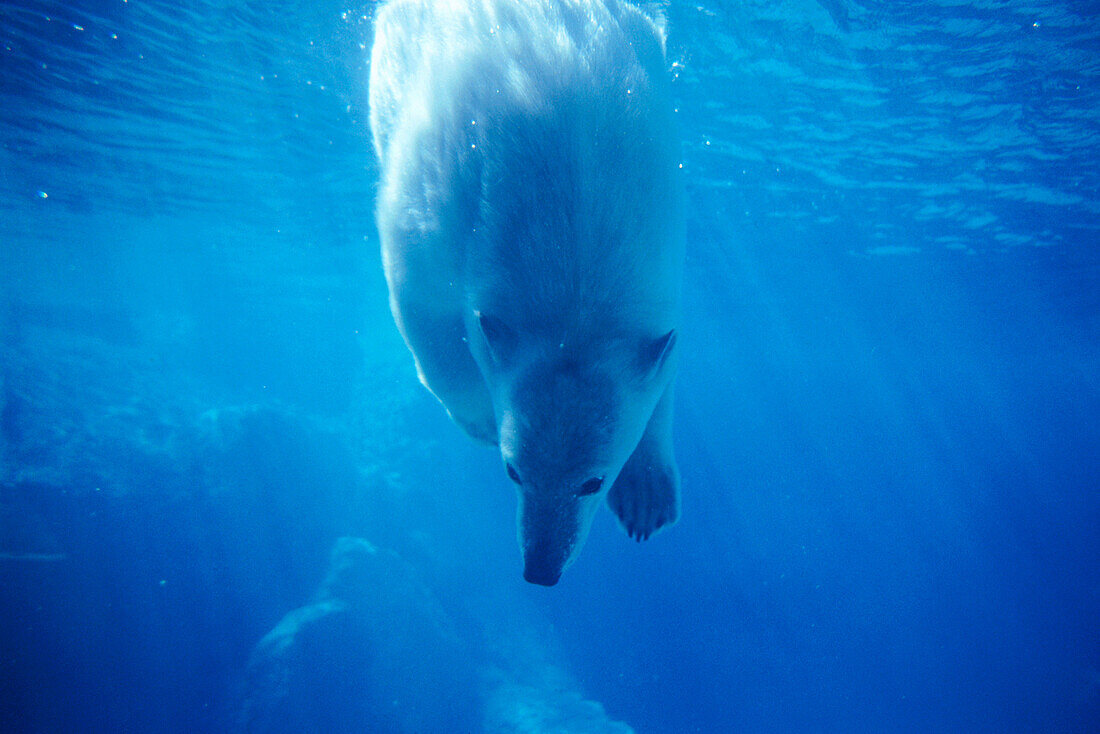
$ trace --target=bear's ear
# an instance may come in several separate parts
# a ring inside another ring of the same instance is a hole
[[[475,311],[475,315],[491,356],[499,364],[508,358],[513,352],[517,339],[515,331],[501,320],[489,314],[479,311]]]
[[[639,357],[639,365],[641,374],[648,378],[656,374],[666,362],[676,343],[676,330],[674,329],[656,339],[645,340],[642,345]]]

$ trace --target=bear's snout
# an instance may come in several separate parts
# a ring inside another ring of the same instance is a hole
[[[577,505],[568,501],[564,503],[539,497],[537,491],[522,494],[519,512],[520,543],[524,567],[524,578],[527,582],[545,586],[554,586],[570,562],[575,550],[586,534],[578,524]]]
[[[524,578],[527,582],[544,586],[554,586],[559,580],[562,573],[562,569],[560,565],[541,559],[533,559],[529,557],[525,559],[524,574]]]

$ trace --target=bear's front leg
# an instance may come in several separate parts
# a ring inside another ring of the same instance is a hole
[[[673,453],[671,431],[673,385],[670,384],[660,399],[637,447],[623,468],[608,494],[607,501],[629,536],[639,541],[646,539],[663,526],[675,523],[680,513],[679,485],[680,479]]]

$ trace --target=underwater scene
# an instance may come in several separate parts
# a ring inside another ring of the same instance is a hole
[[[397,0],[392,3],[263,0],[0,0],[0,730],[6,732],[547,734],[885,732],[1098,732],[1100,719],[1100,3],[1062,0],[698,0],[630,5],[623,0]]]

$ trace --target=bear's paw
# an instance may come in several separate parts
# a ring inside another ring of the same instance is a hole
[[[640,542],[647,539],[662,527],[675,523],[679,516],[679,473],[672,461],[643,461],[636,455],[627,462],[608,495],[608,505],[617,516],[628,535]]]

